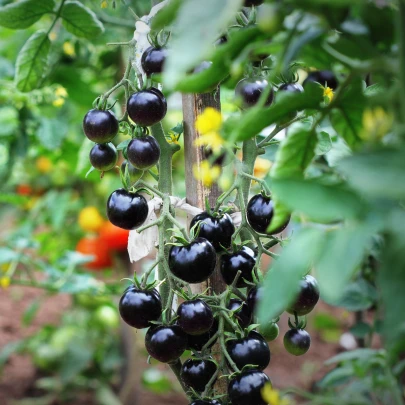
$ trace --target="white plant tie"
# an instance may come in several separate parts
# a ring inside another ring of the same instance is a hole
[[[158,226],[152,226],[139,233],[135,230],[130,230],[128,241],[128,253],[131,262],[136,262],[149,255],[158,243]],[[185,198],[173,197],[171,195],[170,200],[171,205],[175,208],[183,211],[193,217],[204,211],[199,208],[195,207],[187,203]],[[147,218],[142,226],[147,225],[157,220],[157,213],[161,210],[163,203],[162,199],[159,197],[153,197],[148,203],[148,207],[149,209]],[[235,226],[239,226],[241,222],[241,212],[236,212],[230,215]]]

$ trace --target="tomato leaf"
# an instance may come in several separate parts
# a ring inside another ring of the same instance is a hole
[[[291,210],[283,203],[280,200],[277,196],[273,196],[274,206],[274,216],[273,216],[270,224],[266,231],[270,234],[274,231],[285,225],[289,219],[291,214]]]
[[[61,15],[64,27],[71,33],[79,37],[91,39],[96,37],[104,32],[104,27],[93,11],[86,7],[78,1],[73,0],[66,2],[62,10]]]
[[[16,3],[9,4],[3,7],[0,7],[0,25],[10,29],[24,29],[29,27],[41,18],[44,14],[53,12],[55,4],[54,0],[24,0]]]
[[[15,81],[18,89],[23,92],[27,92],[36,88],[40,85],[48,66],[48,55],[51,43],[46,32],[42,30],[33,34],[27,41],[19,52],[16,63],[16,72]]]
[[[325,131],[321,131],[317,133],[318,137],[318,143],[315,150],[315,154],[318,155],[323,155],[329,152],[332,148],[332,143],[330,135],[326,132]]]
[[[311,129],[309,123],[291,125],[289,134],[282,142],[277,152],[275,161],[272,167],[271,172],[272,178],[281,178],[302,176],[305,170],[311,162],[315,155],[315,150],[317,143],[317,136],[315,131]]]

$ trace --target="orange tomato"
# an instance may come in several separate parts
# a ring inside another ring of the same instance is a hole
[[[117,227],[110,222],[106,221],[101,228],[99,235],[100,235],[100,239],[104,241],[110,250],[114,250],[121,251],[127,248],[129,232],[130,231]]]
[[[96,270],[111,266],[112,262],[108,247],[106,243],[99,237],[85,237],[80,239],[76,247],[76,251],[83,254],[89,255],[93,255],[95,257],[92,261],[85,264],[85,267]]]

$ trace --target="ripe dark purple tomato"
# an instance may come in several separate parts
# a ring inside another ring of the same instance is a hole
[[[85,116],[83,120],[83,129],[85,134],[87,138],[94,142],[99,143],[105,143],[109,142],[116,136],[118,132],[119,126],[118,120],[112,112],[108,110],[104,111],[103,110],[91,109]]]
[[[216,263],[216,253],[214,248],[210,242],[207,239],[199,237],[186,246],[172,246],[169,253],[169,267],[173,274],[182,280],[191,283],[199,283],[208,279],[215,269]]]
[[[121,228],[129,230],[135,229],[144,223],[148,214],[148,205],[146,199],[140,194],[130,192],[124,189],[118,189],[111,194],[107,202],[107,216],[111,223]]]
[[[160,147],[157,141],[153,136],[148,135],[137,138],[132,139],[128,145],[127,150],[127,158],[130,163],[136,168],[142,170],[146,170],[153,166],[157,164],[160,157]]]
[[[138,125],[144,127],[151,126],[161,121],[166,114],[167,108],[167,104],[166,99],[161,97],[161,92],[157,93],[156,89],[149,89],[137,92],[131,95],[127,103],[127,112],[132,121]]]
[[[329,87],[334,90],[338,87],[338,81],[336,77],[332,71],[324,70],[322,71],[317,71],[309,72],[309,73],[306,79],[304,80],[303,84],[304,88],[306,84],[310,82],[316,82],[320,84],[325,87],[325,86]]]
[[[300,282],[300,289],[297,297],[294,303],[286,310],[293,315],[295,311],[298,316],[302,316],[306,315],[311,312],[317,303],[319,299],[320,295],[318,284],[315,278],[310,275],[306,275]]]
[[[145,337],[145,346],[150,356],[163,363],[171,363],[178,359],[186,349],[187,345],[187,334],[177,325],[166,326],[164,325],[160,325],[158,326],[151,326],[148,330]]]
[[[237,310],[235,313],[235,317],[242,328],[246,328],[250,325],[252,318],[252,313],[250,309],[246,303],[241,300],[236,298],[231,298],[227,306],[228,309],[233,311]]]
[[[204,345],[209,342],[210,339],[215,335],[218,330],[218,325],[219,327],[218,320],[215,318],[212,326],[210,330],[207,332],[200,335],[188,335],[188,348],[197,351],[201,351]],[[209,348],[210,348],[214,345],[215,341],[208,347]]]
[[[134,286],[129,286],[124,292],[119,303],[119,311],[122,318],[126,323],[133,327],[140,329],[151,326],[151,321],[156,321],[160,318],[162,311],[161,297],[156,289],[144,290],[139,289]]]
[[[295,328],[287,331],[284,337],[283,341],[285,349],[291,354],[298,356],[305,354],[309,350],[311,342],[310,336],[308,332],[302,329],[295,329]]]
[[[257,306],[261,297],[263,293],[263,287],[257,286],[255,286],[250,289],[247,296],[246,302],[253,314],[254,314],[257,308]]]
[[[186,386],[193,389],[197,392],[203,392],[206,386],[212,377],[215,373],[217,369],[216,365],[213,361],[204,359],[191,358],[185,361],[182,366],[180,374],[181,379]]]
[[[192,335],[200,335],[209,331],[213,325],[214,319],[213,314],[211,309],[203,300],[199,299],[192,300],[186,301],[179,305],[177,312],[178,319],[177,323],[187,334]]]
[[[267,375],[260,371],[252,369],[241,373],[234,378],[232,378],[228,386],[228,395],[232,405],[267,405],[267,402],[262,399],[261,391],[265,384],[271,382]]]
[[[226,342],[227,351],[234,362],[239,369],[243,369],[243,367],[249,364],[260,370],[264,370],[268,365],[271,357],[269,347],[264,338],[257,332],[251,331],[247,337],[239,339],[231,339]]]
[[[107,143],[105,144],[95,144],[91,150],[89,155],[89,159],[92,166],[96,169],[100,171],[106,171],[110,170],[115,167],[118,159],[118,153],[115,147],[112,143]]]
[[[282,91],[296,93],[300,93],[304,92],[303,86],[298,83],[285,83],[281,85],[280,85],[278,89],[278,91]]]
[[[249,223],[254,230],[259,233],[271,235],[279,233],[283,231],[287,226],[289,222],[289,218],[284,224],[275,230],[270,233],[267,232],[267,228],[268,228],[274,215],[274,204],[272,199],[261,194],[257,194],[251,198],[247,206],[247,219]]]
[[[241,106],[245,109],[256,105],[259,100],[261,95],[269,85],[266,79],[260,78],[252,78],[250,79],[242,79],[237,85],[235,90],[235,94],[237,99],[241,100]],[[265,103],[265,106],[270,106],[274,99],[274,93],[272,88]]]
[[[246,7],[257,6],[263,4],[263,0],[245,0],[244,2],[244,6]]]
[[[222,255],[220,259],[220,266],[221,274],[226,284],[228,285],[232,284],[233,281],[237,274],[239,270],[242,272],[236,284],[238,288],[244,287],[247,285],[244,280],[244,279],[250,282],[253,282],[253,277],[252,272],[254,267],[256,263],[255,256],[253,250],[246,246],[243,246],[240,250],[234,253]]]
[[[141,58],[141,63],[142,67],[148,78],[154,73],[162,73],[163,69],[163,66],[167,56],[167,49],[163,48],[156,48],[151,46],[144,51]]]
[[[190,229],[194,227],[198,221],[201,221],[198,236],[207,239],[214,247],[217,251],[221,249],[221,245],[227,249],[231,244],[231,239],[235,229],[233,222],[229,214],[225,213],[221,214],[219,212],[218,216],[212,216],[205,211],[200,214],[196,215],[192,220],[190,224]]]

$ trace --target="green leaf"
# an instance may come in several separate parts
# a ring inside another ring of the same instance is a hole
[[[348,365],[344,367],[338,367],[328,373],[317,383],[317,387],[324,388],[322,389],[333,387],[342,384],[346,382],[353,377],[354,371],[352,365]]]
[[[18,90],[24,92],[28,92],[36,88],[41,84],[48,66],[48,55],[51,43],[46,32],[42,30],[33,34],[27,41],[19,52],[16,63],[16,73],[15,80]]]
[[[397,199],[401,199],[405,198],[405,184],[403,180],[405,169],[405,149],[382,149],[382,150],[371,152],[363,152],[341,160],[338,164],[338,169],[347,176],[347,180],[356,190],[369,196],[380,199],[388,198]]]
[[[68,130],[68,124],[60,118],[48,118],[44,117],[40,119],[40,124],[39,128],[36,132],[39,143],[47,149],[53,151],[61,146],[62,142],[66,135]]]
[[[363,85],[361,81],[357,81],[348,89],[342,97],[336,108],[332,109],[330,116],[331,122],[338,135],[342,137],[351,148],[353,148],[360,144],[361,140],[359,134],[363,126],[362,122],[365,105],[365,97],[363,93]]]
[[[271,170],[271,178],[281,178],[298,176],[302,176],[305,170],[311,162],[315,154],[315,149],[317,142],[317,137],[315,132],[308,128],[308,125],[300,123],[292,126],[288,135],[282,142],[276,155],[276,159]]]
[[[122,405],[122,403],[119,398],[110,387],[106,385],[103,385],[96,390],[96,395],[97,403],[101,405]]]
[[[318,155],[323,155],[329,152],[332,148],[332,143],[330,135],[326,132],[322,131],[317,134],[318,138],[318,143],[315,149],[315,154]]]
[[[41,302],[41,298],[38,298],[33,300],[26,310],[25,310],[23,314],[22,321],[24,326],[28,326],[31,325],[40,307]]]
[[[252,138],[258,134],[265,128],[282,120],[287,118],[298,111],[308,109],[317,109],[323,99],[323,90],[317,83],[307,83],[304,93],[281,92],[277,94],[275,102],[270,107],[266,108],[255,107],[244,113],[240,119],[233,122],[232,131],[228,137],[233,141],[240,141]]]
[[[372,307],[377,300],[378,296],[375,287],[362,278],[346,286],[341,297],[334,305],[345,308],[350,311],[359,311],[366,310]]]
[[[18,253],[11,249],[6,247],[1,247],[0,250],[0,264],[8,263],[17,258],[18,257]]]
[[[358,338],[362,338],[366,336],[370,333],[372,329],[370,325],[367,323],[363,322],[359,322],[350,328],[350,332],[356,337]]]
[[[166,63],[165,62],[164,83],[167,89],[173,89],[180,81],[187,71],[194,67],[200,62],[207,58],[212,51],[214,42],[227,26],[231,19],[240,9],[242,5],[242,0],[207,0],[203,1],[199,0],[191,0],[183,2],[179,10],[173,27],[172,34],[171,45]]]
[[[329,365],[337,363],[345,362],[346,361],[361,360],[365,360],[375,356],[380,352],[378,350],[363,348],[365,349],[358,349],[346,352],[341,353],[325,361],[325,365]]]
[[[24,29],[29,27],[41,18],[44,14],[53,12],[55,4],[54,0],[23,0],[16,3],[13,3],[0,8],[0,25],[10,29]]]
[[[274,208],[274,214],[273,216],[270,224],[266,231],[270,234],[274,231],[275,231],[282,227],[286,224],[289,219],[291,215],[291,210],[287,208],[285,204],[284,204],[275,196],[273,196]]]
[[[3,346],[0,352],[0,371],[1,373],[2,369],[7,362],[8,360],[13,354],[21,352],[25,349],[27,344],[26,340],[20,340],[12,342],[11,342]]]
[[[66,2],[62,10],[61,16],[63,19],[63,25],[68,31],[78,37],[89,39],[95,38],[104,32],[104,28],[102,22],[96,17],[95,13],[78,1],[73,0]]]
[[[312,262],[314,257],[318,254],[318,250],[321,245],[321,241],[323,234],[319,230],[307,228],[301,230],[295,235],[290,244],[285,247],[280,257],[268,272],[265,277],[263,298],[260,303],[258,310],[259,323],[266,323],[278,316],[289,306],[297,293],[299,288],[299,281],[308,271]]]
[[[151,29],[157,31],[164,29],[167,25],[171,24],[174,20],[182,3],[182,0],[172,0],[158,12],[153,18],[151,22]]]
[[[296,211],[304,214],[312,220],[317,222],[328,223],[344,219],[352,219],[361,217],[365,212],[364,204],[360,198],[353,192],[339,185],[325,185],[316,180],[309,180],[289,178],[287,179],[274,179],[271,184],[274,195],[278,198],[292,211]]]

